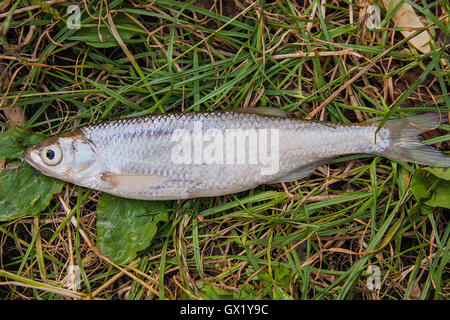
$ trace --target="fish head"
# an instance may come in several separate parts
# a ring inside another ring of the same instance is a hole
[[[83,136],[80,130],[73,130],[75,131],[52,137],[26,149],[24,155],[24,159],[32,166],[43,174],[63,180],[78,184],[82,184],[83,180],[92,175],[96,165],[97,157],[95,151],[95,145]]]

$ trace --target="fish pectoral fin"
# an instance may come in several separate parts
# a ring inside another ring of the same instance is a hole
[[[167,178],[165,176],[155,175],[127,175],[108,172],[102,173],[101,179],[107,183],[112,187],[120,189],[125,189],[140,190],[145,188],[150,187],[159,183],[160,183]]]
[[[313,163],[300,167],[284,175],[273,180],[268,182],[268,184],[280,183],[285,182],[290,182],[298,180],[305,177],[309,175],[314,171],[316,167],[322,164],[321,162],[313,162]]]
[[[271,107],[254,107],[252,108],[239,108],[234,110],[234,111],[244,113],[257,114],[269,116],[284,117],[288,117],[288,115],[286,111],[277,108]]]

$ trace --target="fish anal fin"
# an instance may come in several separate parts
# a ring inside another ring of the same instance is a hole
[[[235,188],[231,187],[230,188],[214,189],[196,189],[190,192],[189,193],[189,198],[211,197],[219,196],[236,193],[239,192],[249,189],[250,188],[241,188],[243,187],[238,188],[234,187]]]
[[[286,182],[290,182],[298,180],[307,176],[311,174],[320,163],[318,163],[314,162],[314,163],[303,166],[293,170],[284,175],[273,180],[269,182],[268,183],[268,184],[272,184]]]
[[[234,110],[234,111],[244,113],[256,114],[268,116],[284,117],[288,117],[288,115],[286,111],[273,107],[255,107],[251,108],[239,108]]]
[[[109,172],[102,173],[101,179],[105,182],[109,184],[112,188],[124,190],[142,190],[157,184],[161,182],[167,178],[159,175],[129,175],[113,173]]]

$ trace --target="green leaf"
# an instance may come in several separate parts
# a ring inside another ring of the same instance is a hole
[[[443,207],[449,209],[450,209],[450,181],[441,181],[438,186],[437,188],[433,193],[430,199],[425,202],[425,204],[434,207],[438,206],[439,207]]]
[[[26,165],[18,170],[12,170],[0,171],[0,221],[5,221],[10,220],[24,216],[38,214],[48,206],[53,194],[61,192],[64,182],[45,176],[41,174],[30,166]]]
[[[46,135],[33,133],[26,129],[18,128],[14,127],[9,130],[5,132],[0,133],[0,161],[6,159],[17,159],[21,158],[24,150],[29,146],[36,144],[41,141],[47,139]]]
[[[426,168],[420,169],[416,172],[411,181],[411,190],[417,200],[419,201],[423,200],[426,205],[433,207],[439,207],[450,208],[450,172],[449,168],[434,168],[428,167]]]
[[[418,202],[422,199],[427,199],[431,196],[431,192],[429,190],[430,185],[427,172],[423,170],[418,170],[411,180],[411,190]]]
[[[445,180],[450,181],[450,168],[442,168],[428,167],[423,169],[431,173],[437,177]]]
[[[229,300],[233,299],[233,294],[230,292],[206,282],[202,282],[204,283],[199,283],[197,286],[199,290],[199,292],[202,298],[209,300]]]
[[[287,300],[291,299],[290,295],[287,291],[289,287],[292,274],[291,275],[291,270],[281,265],[273,269],[273,280],[268,271],[262,271],[255,277],[259,280],[264,284],[263,294],[268,295],[271,299],[278,300]]]
[[[70,40],[76,40],[84,42],[90,46],[100,48],[104,48],[117,47],[118,43],[109,29],[106,25],[101,25],[99,29],[98,26],[87,26],[83,27],[67,39]],[[131,20],[127,18],[122,17],[120,18],[115,18],[114,22],[118,32],[122,40],[126,43],[134,36],[138,35],[143,30],[136,29],[136,25],[132,24]],[[99,33],[102,35],[100,40]]]
[[[283,289],[278,285],[275,282],[273,285],[273,290],[272,295],[274,300],[290,300],[291,298],[289,294]]]
[[[38,214],[48,206],[53,194],[61,192],[64,182],[43,175],[28,165],[25,164],[16,169],[0,171],[0,221],[6,221],[25,216]],[[21,159],[24,150],[28,147],[46,139],[46,135],[32,133],[28,130],[14,127],[6,132],[0,133],[0,160],[9,159]]]
[[[254,287],[250,284],[245,285],[242,289],[238,288],[232,292],[226,290],[207,282],[203,282],[196,285],[198,289],[201,297],[207,300],[256,300],[258,296],[258,293],[255,293]]]
[[[157,224],[161,221],[168,222],[168,213],[171,203],[167,201],[147,201],[133,200],[117,197],[104,193],[99,201],[97,212],[97,243],[101,252],[118,264],[126,264],[132,261],[136,257],[138,252],[148,248],[157,230]]]

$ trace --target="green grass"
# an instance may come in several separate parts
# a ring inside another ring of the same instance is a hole
[[[81,30],[67,29],[66,2],[44,7],[39,1],[16,1],[2,8],[0,42],[2,108],[19,110],[24,128],[49,135],[65,132],[90,123],[126,117],[177,111],[188,112],[269,106],[285,110],[293,117],[305,118],[309,113],[314,119],[350,123],[379,121],[440,110],[443,114],[450,111],[448,56],[447,1],[426,2],[406,0],[430,25],[434,38],[433,51],[427,54],[419,53],[397,30],[382,8],[382,29],[367,31],[359,21],[361,8],[354,2],[340,1],[325,5],[323,15],[319,1],[297,1],[291,0],[223,3],[223,7],[210,10],[214,1],[187,1],[157,0],[153,2],[136,1],[137,6],[118,0],[105,3],[96,1],[78,2],[81,10]],[[318,168],[311,177],[284,185],[262,186],[239,194],[173,202],[168,222],[159,222],[158,230],[149,247],[128,265],[118,265],[100,252],[96,242],[96,209],[101,193],[67,184],[41,214],[0,223],[0,298],[7,299],[222,299],[447,299],[449,294],[448,269],[449,217],[444,208],[427,206],[417,200],[411,190],[411,180],[419,166],[366,155],[353,155],[334,160]],[[68,263],[80,266],[81,288],[75,292],[64,285]],[[427,136],[427,142],[447,151],[450,126],[446,123],[438,134]],[[376,291],[368,288],[369,266],[379,266],[382,286]],[[0,113],[0,125],[3,132],[20,122],[9,113]],[[1,162],[0,171],[10,164]],[[113,33],[121,39],[118,44]]]

